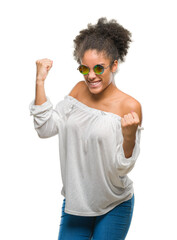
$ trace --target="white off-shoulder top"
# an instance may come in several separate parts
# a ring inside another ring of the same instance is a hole
[[[63,100],[59,101],[54,109],[48,95],[47,101],[40,105],[35,105],[35,99],[29,104],[30,115],[33,115],[34,123],[34,127],[40,138],[47,138],[58,135],[59,141],[59,150],[62,184],[61,194],[65,197],[65,212],[71,214],[81,216],[98,216],[106,213],[121,203],[128,200],[132,197],[134,192],[132,180],[127,175],[133,168],[140,152],[140,139],[142,127],[138,126],[136,134],[136,140],[132,155],[129,159],[125,157],[123,147],[123,137],[121,129],[121,117],[116,114],[92,108],[81,102],[70,95],[66,95]]]

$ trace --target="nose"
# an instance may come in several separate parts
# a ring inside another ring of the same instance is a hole
[[[88,79],[90,80],[94,80],[96,77],[96,75],[93,69],[90,69],[89,73],[88,74]]]

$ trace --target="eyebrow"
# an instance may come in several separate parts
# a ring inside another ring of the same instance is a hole
[[[99,64],[95,64],[98,65],[106,65],[103,63],[97,63]],[[88,65],[82,64],[86,66]]]

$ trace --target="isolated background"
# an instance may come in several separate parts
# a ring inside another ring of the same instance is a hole
[[[141,103],[143,111],[143,129],[141,137],[141,151],[135,167],[128,176],[134,181],[135,197],[135,207],[132,222],[126,240],[134,240],[177,239],[176,226],[177,203],[176,186],[176,137],[177,133],[176,122],[176,71],[177,43],[176,25],[177,19],[175,1],[145,1],[139,0],[79,1],[36,0],[30,1],[15,0],[1,3],[0,12],[1,35],[0,42],[0,54],[1,83],[0,92],[1,114],[0,123],[1,129],[0,174],[0,239],[5,240],[9,239],[28,240],[57,240],[60,220],[63,197],[60,193],[62,185],[61,180],[58,144],[58,137],[40,139],[33,127],[33,119],[29,111],[29,105],[35,96],[36,59],[48,58],[54,61],[45,83],[46,96],[49,96],[54,106],[66,96],[75,84],[84,78],[76,69],[78,65],[73,58],[73,40],[80,30],[87,27],[88,23],[96,23],[99,17],[105,17],[109,20],[114,18],[132,33],[132,42],[125,62],[120,65],[116,80],[117,87],[135,98]]]

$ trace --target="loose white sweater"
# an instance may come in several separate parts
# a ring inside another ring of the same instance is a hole
[[[133,168],[140,152],[140,139],[142,127],[138,126],[136,134],[136,141],[131,158],[125,158],[123,147],[123,137],[121,129],[121,118],[119,115],[89,107],[72,96],[66,95],[62,101],[58,102],[55,108],[47,95],[47,101],[40,105],[34,105],[35,99],[29,104],[30,113],[34,118],[34,127],[40,138],[48,138],[58,134],[59,142],[59,152],[61,171],[62,185],[61,193],[66,199],[64,212],[80,216],[98,216],[106,213],[121,203],[131,198],[134,192],[132,180],[127,175]]]

